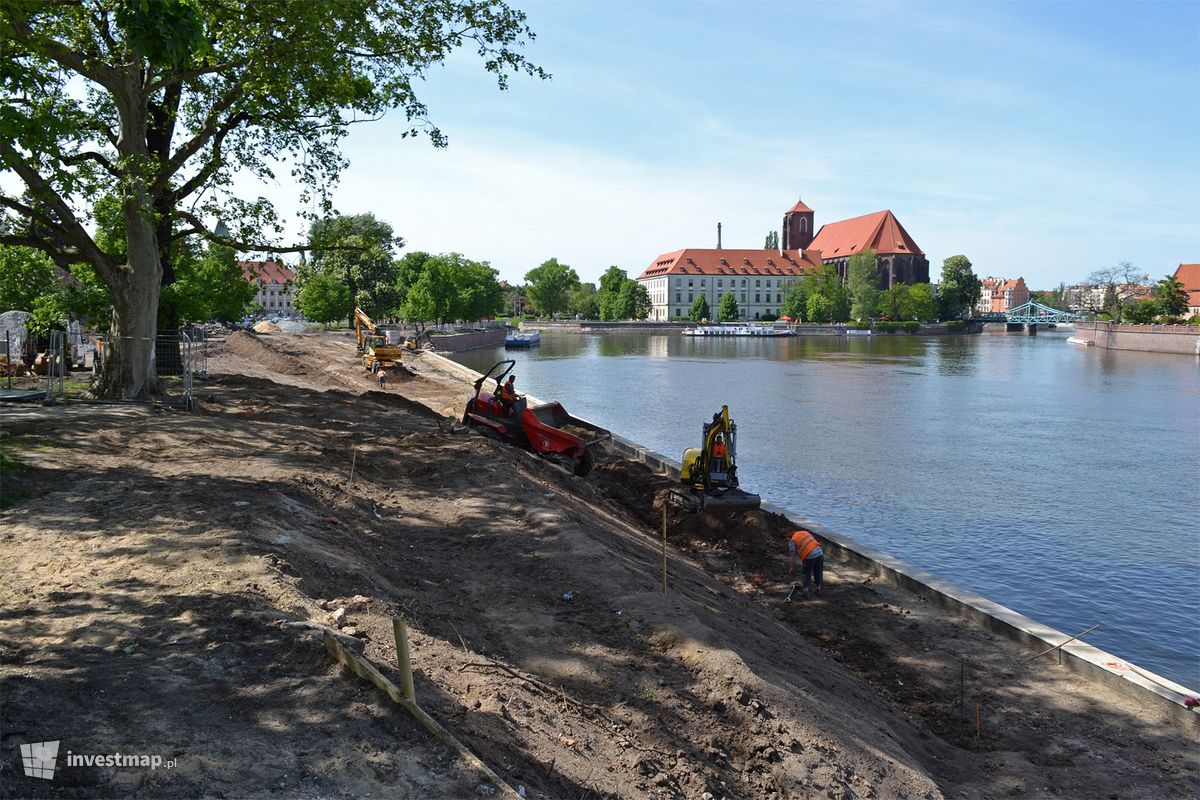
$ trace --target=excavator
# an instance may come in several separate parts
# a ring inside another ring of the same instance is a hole
[[[493,439],[524,448],[580,477],[586,476],[594,466],[593,446],[612,438],[610,432],[569,414],[559,402],[530,406],[522,395],[514,403],[506,404],[499,398],[503,380],[515,366],[515,360],[505,360],[495,364],[474,383],[475,395],[468,401],[464,412],[463,423],[479,433]],[[494,391],[485,391],[483,386],[493,380]]]
[[[401,361],[402,347],[397,344],[389,344],[386,337],[377,327],[368,315],[356,306],[354,313],[357,349],[362,358],[364,368],[373,373],[399,365]]]
[[[681,473],[682,488],[672,488],[667,496],[671,503],[690,512],[711,511],[735,511],[757,509],[761,503],[760,495],[745,492],[739,488],[736,465],[736,425],[729,416],[728,406],[723,405],[720,412],[714,414],[711,422],[703,424],[702,447],[685,449],[682,460]]]

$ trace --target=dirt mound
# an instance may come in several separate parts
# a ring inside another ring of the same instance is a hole
[[[272,371],[289,375],[302,375],[308,372],[304,363],[293,354],[268,344],[248,331],[237,331],[227,337],[225,344],[229,351],[255,362]]]
[[[257,323],[252,327],[254,331],[261,334],[268,334],[283,333],[282,329],[277,325],[267,320],[264,320]]]

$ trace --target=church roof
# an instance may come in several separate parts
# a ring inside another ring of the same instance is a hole
[[[725,275],[782,276],[800,276],[821,267],[821,253],[811,250],[739,249],[708,249],[687,248],[660,255],[638,276],[638,280],[668,275],[692,275],[719,276]]]
[[[1200,291],[1200,263],[1186,264],[1181,263],[1178,267],[1174,276],[1183,286],[1187,291]]]
[[[802,212],[807,212],[811,213],[814,211],[810,208],[799,199],[796,204],[785,213]]]
[[[820,251],[824,258],[839,258],[872,249],[878,254],[907,254],[924,255],[923,251],[919,248],[890,210],[879,212],[823,225],[811,244],[812,249]]]

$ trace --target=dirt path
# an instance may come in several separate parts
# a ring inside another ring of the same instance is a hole
[[[779,522],[764,516],[673,518],[669,593],[661,594],[655,522],[661,481],[634,465],[607,457],[589,479],[577,479],[530,455],[460,431],[424,407],[453,411],[465,397],[464,387],[418,357],[381,392],[354,359],[352,339],[332,334],[237,338],[211,359],[212,380],[198,385],[199,412],[73,419],[69,425],[4,420],[6,448],[32,467],[21,477],[32,497],[0,513],[0,562],[11,566],[0,589],[1,796],[471,796],[481,782],[378,693],[331,662],[316,638],[317,625],[335,624],[389,674],[395,662],[390,619],[403,613],[410,621],[419,700],[508,782],[534,797],[858,798],[991,797],[1196,797],[1197,736],[1180,734],[1128,699],[1045,664],[1023,667],[1024,651],[834,562],[824,597],[785,606]],[[76,753],[146,752],[177,758],[174,771],[67,767],[51,783],[23,777],[16,754],[19,743],[55,739]],[[965,722],[959,684],[965,658]]]

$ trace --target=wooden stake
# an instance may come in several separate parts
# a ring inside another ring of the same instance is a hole
[[[348,486],[350,486],[353,484],[357,453],[357,449],[355,448],[352,453],[352,466]]]
[[[662,594],[667,592],[667,512],[665,498],[662,510]]]
[[[405,621],[401,618],[394,618],[393,624],[396,647],[398,667],[400,673],[401,687],[406,699],[411,702],[415,702],[415,691],[412,674],[410,652]]]
[[[325,647],[337,660],[383,691],[427,730],[452,750],[467,764],[481,774],[497,788],[500,797],[509,800],[519,800],[520,795],[476,756],[468,750],[435,720],[411,701],[405,699],[401,690],[389,681],[376,667],[363,657],[347,649],[333,636],[331,631],[326,630],[324,637]]]

